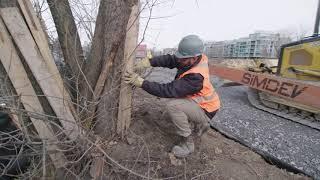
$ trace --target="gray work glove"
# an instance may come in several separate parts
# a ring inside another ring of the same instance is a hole
[[[144,79],[139,76],[138,74],[131,72],[126,71],[124,77],[124,82],[131,85],[138,87],[141,87],[144,80]]]

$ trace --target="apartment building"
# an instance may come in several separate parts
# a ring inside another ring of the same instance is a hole
[[[164,48],[162,52],[163,55],[169,54],[173,55],[177,50],[177,48]]]
[[[221,41],[217,42],[209,41],[205,43],[205,52],[209,58],[214,58],[277,58],[278,56],[280,45],[290,42],[290,39],[282,37],[277,33],[272,33],[261,31],[259,31],[249,35],[249,37],[240,38],[235,40],[227,41]]]

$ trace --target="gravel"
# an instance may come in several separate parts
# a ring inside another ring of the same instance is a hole
[[[320,179],[320,131],[308,127],[255,108],[250,104],[247,98],[247,87],[243,86],[236,86],[232,87],[221,87],[216,89],[221,98],[222,102],[222,107],[218,114],[211,121],[212,126],[223,132],[233,137],[240,142],[248,146],[264,156],[274,158],[274,160],[287,165],[312,177],[316,179]]]

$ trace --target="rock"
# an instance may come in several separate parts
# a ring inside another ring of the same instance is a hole
[[[221,154],[222,152],[222,150],[220,149],[221,148],[215,147],[215,154]]]
[[[168,153],[171,164],[175,166],[178,166],[182,165],[182,161],[181,160],[176,158],[173,153],[169,153],[169,155]]]
[[[111,146],[118,144],[117,143],[117,141],[110,141],[109,144]]]
[[[130,136],[126,137],[127,141],[128,144],[131,145],[134,143],[136,139],[132,137],[128,137]]]

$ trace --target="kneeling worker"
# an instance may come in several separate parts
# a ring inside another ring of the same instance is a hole
[[[173,55],[166,55],[154,57],[150,59],[146,58],[138,62],[135,66],[135,70],[151,67],[164,67],[172,69],[177,67],[177,73],[174,80],[171,82],[166,84],[162,84],[145,80],[135,73],[126,72],[124,79],[126,83],[139,87],[153,95],[164,98],[173,98],[166,105],[166,110],[175,126],[177,135],[181,136],[181,142],[173,147],[172,152],[176,157],[185,157],[194,152],[194,145],[192,132],[190,122],[195,124],[195,128],[194,132],[200,137],[209,127],[209,120],[214,117],[220,106],[220,100],[211,83],[209,77],[208,59],[203,53],[204,46],[202,40],[197,35],[190,35],[185,37],[180,41],[177,52]]]

